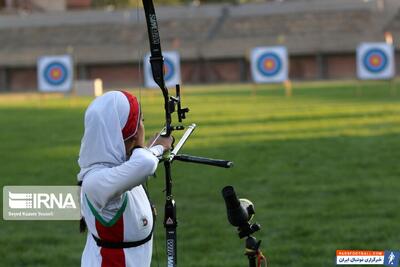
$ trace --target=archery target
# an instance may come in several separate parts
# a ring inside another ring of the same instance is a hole
[[[72,90],[73,76],[73,66],[72,59],[70,55],[63,55],[61,56],[44,56],[38,59],[38,76],[39,90],[45,92],[64,92]]]
[[[172,51],[163,52],[164,62],[164,77],[165,83],[167,87],[173,87],[181,82],[180,65],[180,57],[178,52]],[[144,59],[145,86],[149,88],[155,88],[159,86],[153,80],[152,72],[150,62],[150,54],[147,54]]]
[[[251,67],[253,80],[257,83],[270,83],[283,82],[288,79],[288,58],[287,51],[286,47],[280,46],[273,47],[258,47],[253,49],[251,53]]]
[[[359,79],[389,79],[393,77],[395,72],[394,69],[394,50],[393,46],[385,43],[362,43],[357,49],[357,74]]]
[[[52,85],[57,86],[65,82],[65,81],[68,76],[68,72],[66,68],[62,63],[58,62],[53,62],[49,64],[45,67],[44,73],[44,77],[47,83],[51,84]]]

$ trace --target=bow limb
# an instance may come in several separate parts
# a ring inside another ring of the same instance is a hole
[[[153,2],[152,0],[143,0],[143,5],[145,13],[151,54],[150,58],[150,62],[152,71],[153,78],[154,80],[161,90],[163,94],[164,100],[165,115],[166,125],[165,123],[166,131],[165,136],[170,136],[172,131],[171,124],[171,112],[172,114],[171,108],[169,104],[169,93],[167,87],[165,86],[164,71],[164,59],[162,53],[158,24]]]

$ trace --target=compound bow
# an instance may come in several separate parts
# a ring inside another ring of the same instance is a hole
[[[180,84],[176,85],[176,96],[170,96],[165,83],[164,74],[164,61],[162,53],[159,31],[154,5],[152,0],[142,0],[146,18],[151,55],[150,61],[153,78],[156,83],[160,88],[164,98],[165,120],[165,126],[161,135],[167,137],[171,136],[172,132],[176,130],[183,130],[186,128],[182,125],[173,126],[171,115],[176,110],[179,123],[185,118],[190,109],[181,107]],[[219,167],[230,168],[234,164],[230,161],[198,157],[189,155],[177,154],[196,127],[196,124],[191,124],[186,131],[178,143],[169,155],[160,159],[164,163],[165,172],[166,190],[165,188],[166,198],[164,220],[164,226],[166,230],[166,245],[167,267],[176,267],[177,263],[177,243],[176,230],[177,226],[176,213],[176,207],[172,192],[172,186],[171,165],[174,160],[210,165]]]

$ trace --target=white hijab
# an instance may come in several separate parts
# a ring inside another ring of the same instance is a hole
[[[112,167],[120,165],[126,161],[126,152],[122,134],[122,130],[128,119],[130,108],[129,102],[127,98],[122,92],[116,91],[110,91],[97,98],[90,104],[85,113],[84,126],[84,135],[82,139],[81,144],[78,163],[81,169],[77,177],[78,181],[82,181],[87,173],[93,169],[104,167]]]

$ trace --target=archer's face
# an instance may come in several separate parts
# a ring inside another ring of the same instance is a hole
[[[139,146],[144,147],[144,142],[145,132],[143,116],[142,116],[139,123],[137,134],[135,136],[135,142],[134,146]]]
[[[136,146],[144,147],[144,139],[145,133],[143,116],[141,116],[137,132],[134,136],[124,142],[125,144],[126,154],[128,159],[131,156],[133,148]]]

